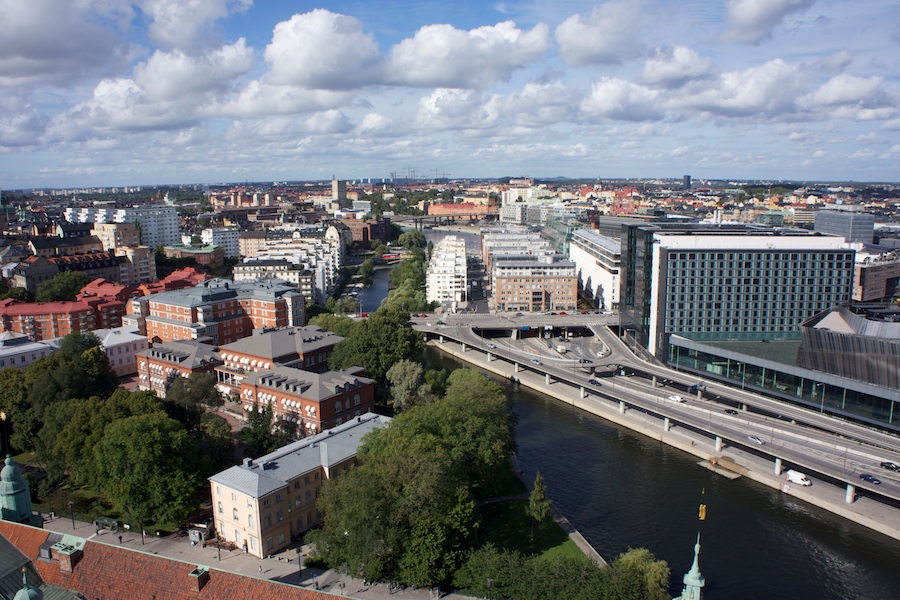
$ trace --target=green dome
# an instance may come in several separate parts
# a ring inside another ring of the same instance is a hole
[[[5,461],[5,465],[0,472],[0,494],[14,494],[28,488],[24,479],[21,475],[21,471],[15,463],[9,454]]]
[[[43,592],[39,589],[30,587],[27,581],[26,571],[23,567],[22,571],[23,573],[23,588],[16,593],[13,600],[43,600]]]

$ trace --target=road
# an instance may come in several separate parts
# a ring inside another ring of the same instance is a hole
[[[570,384],[612,402],[623,402],[631,410],[640,410],[657,419],[668,418],[674,422],[772,460],[778,458],[821,480],[853,485],[873,495],[900,501],[900,474],[879,468],[882,460],[900,464],[900,439],[806,409],[713,382],[640,360],[605,324],[604,315],[582,315],[518,317],[514,316],[462,315],[445,318],[446,324],[440,323],[434,315],[413,318],[414,327],[433,336],[443,336],[500,359],[519,364],[519,368],[533,371]],[[527,320],[532,328],[542,328],[546,325],[590,328],[596,335],[567,344],[574,356],[558,353],[539,337],[522,340],[511,338]],[[861,473],[873,474],[883,483],[877,485],[859,480]],[[687,393],[688,386],[704,385],[706,389],[697,395]],[[473,328],[495,335],[510,331],[502,337],[482,338]],[[679,403],[666,400],[672,395],[682,396],[687,402]],[[750,435],[758,436],[762,444],[749,440]],[[724,410],[737,410],[737,415],[726,414]],[[590,385],[589,380],[599,381],[599,385]]]

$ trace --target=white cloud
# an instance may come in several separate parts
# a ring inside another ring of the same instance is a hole
[[[46,0],[0,0],[0,21],[3,31],[0,37],[0,87],[8,89],[41,83],[54,84],[72,83],[87,75],[95,75],[118,62],[117,45],[119,41],[114,32],[92,22],[88,12],[80,10],[77,3]]]
[[[630,121],[658,120],[664,116],[660,104],[660,92],[625,80],[614,78],[604,78],[593,84],[591,95],[583,101],[580,106],[582,112],[588,116]]]
[[[308,88],[331,90],[354,89],[381,80],[382,56],[373,35],[365,33],[359,20],[322,9],[317,9],[311,12],[294,16],[289,20],[276,25],[271,43],[266,47],[265,58],[271,68],[266,82],[278,85],[293,85]]]
[[[587,17],[580,14],[573,15],[556,27],[555,34],[560,54],[567,63],[573,65],[598,64],[616,64],[637,55],[642,49],[641,45],[635,41],[635,34],[639,31],[640,15],[644,2],[640,0],[631,1],[623,0],[615,0],[596,6]]]
[[[654,55],[646,59],[641,76],[641,80],[649,84],[668,88],[677,87],[691,80],[707,76],[713,73],[715,69],[712,60],[708,58],[703,58],[693,49],[677,44],[674,48],[666,49],[657,48]]]
[[[236,97],[225,99],[217,104],[215,108],[210,108],[210,114],[235,119],[304,113],[308,113],[337,108],[352,100],[353,92],[311,89],[293,86],[270,85],[261,81],[253,81],[243,88]]]
[[[196,48],[202,46],[205,36],[210,25],[232,14],[244,12],[252,5],[252,0],[142,0],[139,4],[142,11],[150,16],[152,20],[148,28],[150,38],[168,48]]]
[[[134,79],[143,90],[148,102],[165,101],[174,101],[189,95],[224,91],[233,85],[234,79],[248,72],[253,65],[253,51],[245,45],[245,41],[242,37],[235,43],[198,56],[189,56],[178,50],[171,52],[156,51],[147,61],[134,68]]]
[[[549,126],[562,122],[573,122],[577,117],[577,107],[581,96],[573,90],[556,81],[549,83],[528,82],[522,90],[511,94],[502,99],[501,104],[502,114],[505,120],[518,126],[531,127]]]
[[[418,30],[413,38],[405,39],[391,49],[388,65],[388,80],[393,83],[412,86],[431,87],[476,88],[489,85],[499,80],[507,80],[512,72],[533,62],[542,56],[548,48],[548,27],[542,23],[527,31],[519,30],[512,21],[505,21],[493,26],[486,26],[467,31],[460,30],[448,25],[429,25]]]
[[[672,97],[669,101],[669,106],[696,110],[700,110],[723,116],[742,117],[774,118],[795,111],[794,99],[798,96],[800,75],[797,68],[787,64],[779,58],[744,70],[723,73],[713,82],[697,82],[686,86],[686,94],[681,97]]]
[[[15,114],[0,115],[0,146],[8,148],[24,147],[36,145],[46,126],[48,120],[46,116],[30,108]]]
[[[726,5],[728,12],[728,28],[726,34],[726,38],[745,44],[758,44],[770,38],[775,27],[777,27],[788,14],[804,10],[812,5],[816,0],[726,0]]]
[[[877,95],[879,88],[884,80],[883,77],[862,78],[848,74],[840,74],[832,78],[816,90],[800,99],[801,104],[814,107],[853,104],[869,99]]]
[[[421,99],[418,106],[415,122],[418,127],[424,130],[462,129],[466,130],[487,128],[494,125],[499,117],[497,109],[491,98],[482,93],[469,90],[439,88]]]

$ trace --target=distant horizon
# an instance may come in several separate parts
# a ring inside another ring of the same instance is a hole
[[[223,181],[207,182],[196,181],[177,183],[133,183],[114,185],[70,186],[23,188],[1,188],[0,192],[55,191],[60,190],[125,188],[137,188],[146,189],[196,186],[209,187],[273,186],[278,185],[312,184],[329,185],[332,179],[276,179],[272,180]],[[446,185],[464,181],[483,182],[494,182],[503,179],[532,179],[535,183],[550,182],[591,182],[595,183],[608,182],[670,182],[681,185],[684,176],[672,177],[571,177],[560,176],[545,177],[518,175],[503,175],[491,177],[467,177],[449,178]],[[710,178],[692,176],[692,189],[704,182],[743,185],[807,185],[900,186],[900,181],[811,180],[793,179],[764,179]],[[360,186],[391,184],[379,177],[340,179]],[[426,185],[439,186],[445,183],[424,179],[408,180],[399,176],[394,185]]]

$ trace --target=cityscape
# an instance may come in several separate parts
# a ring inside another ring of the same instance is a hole
[[[880,600],[895,599],[900,581],[900,91],[900,7],[893,3],[826,0],[550,0],[287,3],[238,0],[8,1],[0,60],[0,440],[6,459],[0,477],[0,597],[49,599],[466,598],[537,600],[562,598]]]

